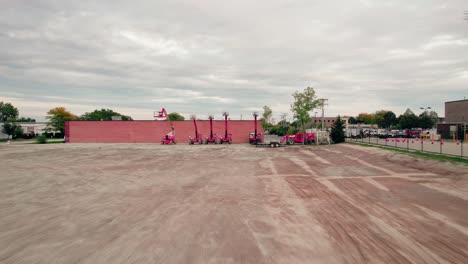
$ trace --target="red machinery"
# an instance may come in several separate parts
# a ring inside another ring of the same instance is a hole
[[[154,116],[155,120],[160,120],[169,121],[170,123],[171,128],[171,132],[170,132],[162,137],[161,144],[166,145],[172,144],[176,144],[176,141],[174,128],[172,123],[169,119],[166,111],[163,107],[161,111],[154,112]]]
[[[253,113],[254,119],[254,133],[250,133],[249,138],[249,143],[251,144],[255,144],[262,143],[263,141],[263,134],[257,132],[257,121],[258,113],[256,112]]]
[[[230,115],[226,112],[224,112],[223,115],[225,118],[225,133],[224,137],[220,137],[220,144],[227,143],[231,144],[232,142],[232,134],[229,134],[228,131],[228,115]]]
[[[218,139],[219,140],[217,135],[213,133],[213,115],[211,115],[209,116],[210,124],[210,133],[209,137],[206,137],[205,142],[205,144],[213,143],[216,144],[218,143]]]
[[[196,116],[194,115],[192,115],[191,118],[193,120],[195,131],[195,137],[189,137],[189,144],[193,145],[194,144],[196,143],[201,144],[203,143],[203,139],[202,135],[198,133],[198,129],[196,121]]]
[[[172,144],[176,144],[176,140],[175,136],[174,129],[175,128],[171,127],[172,131],[165,135],[162,139],[161,144],[166,145]]]
[[[163,107],[161,111],[155,111],[154,114],[154,118],[157,120],[168,120],[168,116],[166,111]]]
[[[282,139],[281,143],[283,144],[285,143],[289,145],[294,144],[313,144],[311,143],[315,142],[315,137],[314,133],[306,133],[304,134],[299,134],[289,135],[285,135]]]

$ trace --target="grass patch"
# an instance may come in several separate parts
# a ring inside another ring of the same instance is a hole
[[[415,150],[409,150],[397,148],[386,146],[375,145],[366,143],[356,142],[347,142],[350,143],[355,144],[364,147],[371,147],[389,150],[398,152],[411,155],[414,156],[444,161],[457,162],[461,163],[468,164],[468,159],[462,157],[450,156],[442,154],[431,153],[427,152],[423,152]]]

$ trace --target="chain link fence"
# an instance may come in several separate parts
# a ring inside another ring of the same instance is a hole
[[[429,139],[411,138],[381,138],[368,137],[364,138],[346,138],[346,142],[355,142],[364,143],[397,148],[432,153],[448,155],[453,156],[464,157],[468,157],[468,144],[462,140],[444,140],[438,141]]]

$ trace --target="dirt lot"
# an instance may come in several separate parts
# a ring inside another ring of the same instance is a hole
[[[344,144],[335,146],[264,149],[246,145],[214,146],[166,146],[147,144],[90,144],[12,145],[0,144],[0,263],[468,263],[468,166],[421,160],[387,151]]]

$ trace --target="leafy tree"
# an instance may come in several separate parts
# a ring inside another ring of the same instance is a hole
[[[376,124],[383,128],[388,128],[391,126],[396,124],[396,116],[392,111],[380,110],[381,111],[377,111],[374,115]]]
[[[375,115],[373,114],[364,113],[360,113],[357,118],[358,123],[371,124],[375,124]]]
[[[341,119],[339,115],[336,120],[332,126],[330,135],[333,142],[336,143],[341,143],[345,141],[345,135],[343,130],[344,128],[344,123]]]
[[[434,111],[434,113],[436,117],[434,118],[433,114],[432,116],[430,115],[432,114],[425,111],[419,115],[419,119],[418,124],[419,122],[419,127],[424,128],[433,128],[436,123],[436,121],[438,118],[436,113]]]
[[[291,106],[291,110],[294,114],[294,118],[298,121],[304,131],[304,124],[311,121],[311,118],[309,114],[313,109],[319,105],[320,101],[316,97],[314,89],[312,87],[308,87],[302,92],[297,91],[292,95],[294,98],[294,102]]]
[[[431,119],[433,123],[433,126],[439,122],[439,118],[437,113],[435,111],[432,111],[428,112],[428,114]]]
[[[5,103],[2,101],[0,101],[0,121],[4,122],[9,120],[10,119],[15,119],[18,117],[19,113],[17,108],[15,107],[10,103]]]
[[[401,129],[409,129],[414,128],[419,126],[419,119],[409,108],[404,114],[399,116],[399,125]]]
[[[181,115],[179,113],[173,112],[169,114],[168,113],[168,117],[170,121],[182,121],[186,119]]]
[[[47,125],[47,130],[50,131],[60,131],[63,135],[65,128],[65,121],[69,121],[77,119],[75,115],[68,111],[63,107],[55,107],[57,108],[50,109],[47,113],[47,117],[45,118],[49,120],[49,121]]]
[[[17,124],[8,122],[9,123],[4,123],[3,126],[2,131],[3,133],[8,135],[8,139],[9,139],[11,135],[12,138],[17,138],[21,136],[23,134],[23,130],[21,126]]]
[[[264,111],[262,115],[262,118],[260,119],[262,122],[264,130],[269,130],[272,126],[271,122],[272,114],[272,109],[269,107],[265,105],[263,108]]]
[[[349,117],[348,121],[350,125],[351,124],[358,124],[358,120],[354,117]]]
[[[14,121],[17,122],[36,122],[36,120],[32,118],[29,118],[22,117],[18,118]]]
[[[123,121],[125,121],[134,120],[129,116],[123,115],[110,109],[101,109],[99,110],[97,109],[92,112],[86,113],[82,115],[78,118],[79,120],[92,121],[111,121],[113,116],[120,116]]]
[[[385,128],[387,128],[392,126],[398,124],[398,121],[396,116],[394,112],[391,111],[387,111],[384,115],[384,120]]]
[[[13,137],[15,138],[19,138],[23,136],[24,132],[23,128],[19,125],[16,125],[16,129],[14,131]]]

